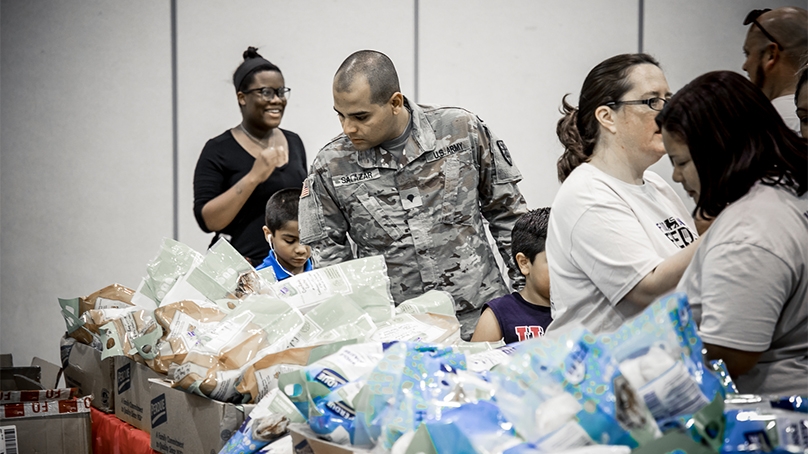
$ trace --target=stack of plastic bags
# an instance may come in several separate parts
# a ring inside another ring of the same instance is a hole
[[[781,453],[808,452],[808,419],[802,398],[772,399],[737,395],[721,364],[706,366],[702,358],[703,345],[695,329],[685,295],[675,294],[662,298],[612,334],[594,335],[580,327],[546,338],[534,339],[493,350],[471,351],[459,345],[433,344],[414,342],[368,343],[345,346],[340,352],[293,372],[279,375],[279,387],[307,420],[307,429],[331,442],[379,452],[410,453],[574,453],[578,454],[687,452],[698,453],[771,452]]]
[[[103,357],[126,356],[164,374],[179,388],[221,401],[240,403],[256,402],[277,388],[277,375],[306,366],[313,348],[348,341],[354,342],[407,340],[452,342],[459,339],[459,324],[454,316],[453,300],[447,292],[431,291],[396,308],[390,292],[386,266],[382,256],[359,259],[297,275],[278,283],[272,274],[257,271],[223,238],[203,255],[178,242],[165,239],[156,258],[146,266],[146,274],[136,291],[116,284],[85,297],[59,300],[70,337],[99,349]]]

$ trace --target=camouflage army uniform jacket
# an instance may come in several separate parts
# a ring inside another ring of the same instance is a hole
[[[489,300],[510,293],[502,277],[484,230],[484,217],[513,278],[516,270],[510,255],[511,231],[518,217],[526,211],[525,201],[517,186],[521,176],[506,147],[474,114],[459,108],[416,105],[405,100],[412,116],[413,127],[402,156],[395,156],[380,147],[358,152],[344,133],[321,149],[313,163],[300,198],[299,211],[300,241],[311,246],[316,266],[321,267],[356,258],[382,254],[386,260],[392,295],[396,304],[432,289],[448,291],[454,297],[457,314],[476,311],[473,328],[481,306]],[[355,256],[347,236],[357,245]]]

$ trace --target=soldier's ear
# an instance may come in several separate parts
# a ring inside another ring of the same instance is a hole
[[[390,98],[389,102],[393,110],[393,114],[398,114],[404,107],[404,99],[402,93],[396,91]]]

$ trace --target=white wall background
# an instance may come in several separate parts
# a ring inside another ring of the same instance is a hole
[[[172,1],[133,2],[89,0],[0,0],[0,352],[13,352],[18,363],[28,363],[34,355],[58,362],[58,340],[64,329],[56,298],[82,296],[115,282],[135,288],[163,238],[178,232],[178,239],[203,252],[211,237],[200,232],[192,215],[192,174],[203,143],[240,121],[231,79],[246,47],[252,45],[282,69],[293,94],[282,126],[301,134],[311,162],[318,149],[340,131],[331,100],[331,78],[342,60],[355,49],[370,48],[386,52],[397,65],[404,93],[419,102],[464,106],[478,114],[507,144],[526,179],[520,185],[531,208],[550,205],[558,188],[555,161],[562,151],[554,133],[561,97],[568,92],[575,103],[583,80],[590,68],[613,54],[638,51],[639,45],[659,59],[674,91],[704,72],[721,68],[741,72],[744,15],[751,9],[805,3],[774,0],[611,0],[431,0],[427,1],[295,0],[176,0],[176,17],[178,204],[173,206]],[[664,159],[653,168],[669,180],[671,167]]]

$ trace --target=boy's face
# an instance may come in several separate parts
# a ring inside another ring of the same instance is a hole
[[[265,225],[263,228],[268,241],[273,249],[278,261],[285,269],[294,274],[298,274],[302,272],[306,262],[309,258],[311,254],[311,250],[309,246],[302,245],[299,240],[298,221],[288,221],[280,228],[272,233]]]
[[[541,296],[549,300],[550,298],[549,268],[547,263],[546,250],[537,254],[531,263],[523,253],[517,253],[517,260],[521,273],[526,277],[526,286],[531,287]]]

